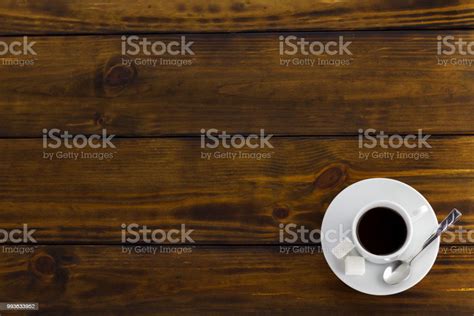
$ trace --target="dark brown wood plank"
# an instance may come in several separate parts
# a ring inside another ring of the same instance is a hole
[[[129,67],[122,65],[120,36],[96,37],[35,37],[36,65],[23,67],[5,66],[0,67],[0,137],[41,136],[42,128],[58,128],[77,133],[94,133],[105,127],[111,133],[124,136],[197,135],[202,128],[215,128],[232,132],[256,132],[263,128],[269,133],[299,135],[320,135],[355,134],[359,129],[373,128],[387,132],[406,133],[422,129],[430,134],[474,133],[472,121],[474,110],[473,67],[451,65],[446,67],[437,65],[437,32],[380,32],[332,33],[303,33],[297,34],[311,40],[330,41],[342,36],[351,42],[352,60],[349,66],[287,67],[280,65],[278,34],[190,35],[187,39],[194,42],[191,66]],[[474,41],[474,32],[443,32],[465,40]],[[180,39],[178,35],[150,36],[154,40]],[[453,55],[447,57],[466,58],[470,56]]]
[[[40,311],[49,315],[150,315],[176,313],[192,314],[221,313],[230,311],[286,314],[290,313],[363,314],[371,313],[396,315],[431,314],[454,314],[471,315],[474,309],[474,261],[470,252],[474,251],[472,246],[462,248],[464,252],[441,252],[432,270],[425,279],[408,291],[397,295],[376,298],[356,292],[345,285],[334,276],[320,253],[312,255],[280,255],[278,247],[196,247],[191,254],[143,254],[129,255],[121,253],[121,247],[87,246],[70,246],[39,247],[34,255],[22,255],[2,254],[0,258],[0,296],[3,300],[16,302],[31,301],[40,303]]]
[[[109,1],[77,0],[18,0],[14,1],[1,1],[0,6],[0,34],[92,33],[143,32],[225,32],[275,30],[330,30],[391,29],[412,28],[427,29],[450,28],[472,28],[474,8],[472,1],[466,0],[440,0],[436,1],[406,0],[327,1],[291,0],[276,1],[254,0],[243,1],[231,0],[212,1],[202,0],[183,0],[179,1],[153,0],[130,1],[122,0]]]
[[[469,230],[474,228],[474,164],[472,158],[474,147],[474,137],[433,137],[429,139],[432,149],[421,149],[414,152],[429,154],[429,159],[359,159],[358,137],[314,138],[279,137],[272,139],[272,157],[268,159],[201,159],[201,151],[214,152],[200,149],[200,138],[116,139],[113,159],[105,160],[82,159],[77,160],[63,159],[49,161],[43,158],[42,139],[0,139],[0,220],[3,228],[14,228],[27,221],[30,227],[38,229],[36,236],[39,242],[56,243],[120,243],[120,224],[135,223],[163,229],[179,228],[182,223],[194,230],[193,237],[197,243],[229,243],[278,244],[279,223],[295,223],[312,229],[319,228],[325,211],[332,199],[347,185],[363,179],[377,177],[395,178],[413,186],[426,196],[441,219],[455,206],[465,214],[460,225]],[[217,152],[225,152],[224,148],[217,148]],[[386,152],[378,147],[377,152]],[[61,152],[72,151],[62,148]]]

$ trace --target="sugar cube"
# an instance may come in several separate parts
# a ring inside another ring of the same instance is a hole
[[[365,271],[365,260],[363,257],[357,256],[347,256],[345,259],[345,274],[348,275],[364,275]]]
[[[341,259],[345,256],[354,248],[354,244],[352,242],[349,238],[345,237],[337,246],[332,249],[332,252],[337,259]]]

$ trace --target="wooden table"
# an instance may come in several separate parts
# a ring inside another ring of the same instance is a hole
[[[0,227],[13,230],[24,223],[36,229],[34,254],[0,254],[0,302],[38,302],[44,315],[239,314],[249,312],[273,314],[466,314],[474,314],[474,219],[474,66],[437,65],[437,37],[450,35],[474,42],[474,1],[465,0],[274,1],[260,0],[238,1],[184,1],[2,0],[0,4],[0,32],[2,41],[20,40],[28,34],[36,52],[33,66],[0,66]],[[453,240],[443,241],[438,259],[429,275],[409,291],[389,297],[374,297],[351,290],[330,271],[322,254],[280,254],[279,225],[292,223],[317,230],[329,203],[342,189],[359,180],[375,177],[395,178],[414,187],[429,200],[440,219],[454,206],[465,214],[457,229],[464,229]],[[177,40],[184,34],[193,44],[192,66],[128,66],[121,64],[121,35],[140,34],[152,40]],[[279,35],[294,35],[324,42],[342,37],[352,42],[349,66],[280,66]],[[137,223],[154,228],[174,229],[184,224],[193,231],[192,254],[122,254],[121,223]],[[200,130],[213,128],[241,134],[264,132],[273,134],[271,159],[201,159],[201,148]],[[105,130],[115,136],[114,159],[43,159],[42,130],[54,128],[88,136]],[[430,149],[359,149],[359,129],[371,129],[391,134],[412,134],[420,129],[430,136]],[[359,154],[379,152],[428,153],[428,159],[390,159],[373,156],[364,161]],[[474,58],[455,54],[457,58]]]

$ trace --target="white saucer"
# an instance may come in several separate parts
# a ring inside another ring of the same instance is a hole
[[[390,295],[404,291],[414,286],[426,276],[435,262],[439,249],[439,239],[431,244],[413,261],[411,275],[407,280],[395,285],[387,285],[382,278],[383,272],[387,265],[374,264],[366,260],[366,270],[363,276],[349,276],[344,273],[344,261],[336,258],[331,251],[338,243],[337,238],[324,238],[327,232],[332,230],[339,232],[339,227],[342,223],[342,231],[349,231],[348,236],[351,240],[351,225],[356,214],[362,207],[375,200],[390,200],[399,204],[409,211],[424,205],[428,206],[429,211],[413,224],[413,240],[400,259],[411,258],[421,247],[426,240],[436,229],[438,225],[436,216],[430,204],[420,193],[410,186],[399,181],[383,178],[374,178],[357,182],[351,185],[338,194],[328,207],[323,220],[321,230],[322,242],[322,249],[326,260],[337,277],[350,287],[361,292],[373,295]]]

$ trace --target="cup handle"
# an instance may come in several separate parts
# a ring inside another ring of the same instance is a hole
[[[415,222],[419,220],[423,215],[427,213],[429,209],[427,205],[423,205],[418,208],[412,211],[410,214],[411,217],[413,222]]]

